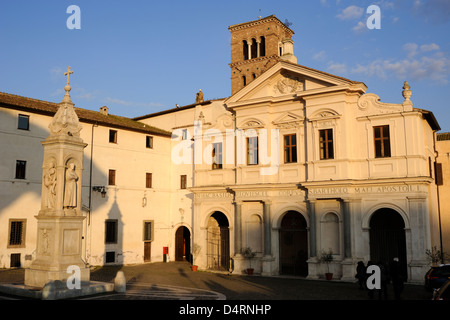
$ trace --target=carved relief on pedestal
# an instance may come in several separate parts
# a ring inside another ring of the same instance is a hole
[[[49,244],[51,243],[52,229],[42,228],[40,229],[39,229],[40,245],[38,249],[38,253],[42,255],[50,255],[50,249]]]

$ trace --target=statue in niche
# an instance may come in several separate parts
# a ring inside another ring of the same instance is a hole
[[[46,207],[50,208],[54,208],[55,207],[56,195],[56,171],[54,162],[53,161],[49,163],[49,164],[44,175],[44,184],[47,189]]]
[[[66,170],[65,180],[66,179],[65,183],[64,202],[63,206],[66,208],[73,208],[77,206],[77,183],[78,177],[75,171],[75,164],[71,162]]]

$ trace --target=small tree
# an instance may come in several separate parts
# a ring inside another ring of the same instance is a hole
[[[320,262],[324,262],[328,265],[327,266],[328,273],[330,273],[329,268],[329,264],[333,261],[334,257],[333,256],[333,252],[331,248],[327,252],[323,250],[322,250],[320,258]]]
[[[248,247],[246,248],[245,248],[243,252],[244,256],[250,260],[250,268],[252,268],[251,266],[251,262],[254,257],[256,256],[256,252],[252,251],[253,250],[249,247]]]

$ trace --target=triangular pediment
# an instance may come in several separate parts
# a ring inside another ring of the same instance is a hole
[[[272,124],[279,128],[286,128],[295,127],[299,125],[303,122],[304,118],[304,117],[295,114],[291,112],[286,112],[272,122]]]
[[[336,89],[340,89],[354,85],[356,82],[296,64],[280,61],[272,67],[225,101],[226,104],[230,107],[247,103],[269,100],[274,100],[287,99],[311,93],[315,94]]]

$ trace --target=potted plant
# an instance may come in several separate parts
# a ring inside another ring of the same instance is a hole
[[[200,245],[194,243],[193,248],[193,265],[191,267],[192,271],[197,271],[198,267],[195,263],[195,261],[197,257],[198,254],[200,253],[201,249]]]
[[[429,249],[426,250],[426,254],[429,261],[432,265],[433,266],[438,266],[440,262],[443,263],[443,260],[448,257],[448,255],[437,248],[437,246],[433,246],[431,250]]]
[[[249,275],[253,275],[253,273],[254,269],[252,268],[251,263],[252,259],[256,256],[256,252],[252,251],[253,250],[249,247],[248,247],[244,249],[243,253],[246,258],[250,260],[250,268],[247,268],[247,274]]]
[[[331,280],[333,276],[333,273],[330,273],[329,266],[329,265],[333,260],[334,259],[332,249],[330,248],[328,252],[324,251],[322,251],[320,259],[320,262],[325,262],[327,265],[327,273],[325,273],[325,276],[327,280]]]

